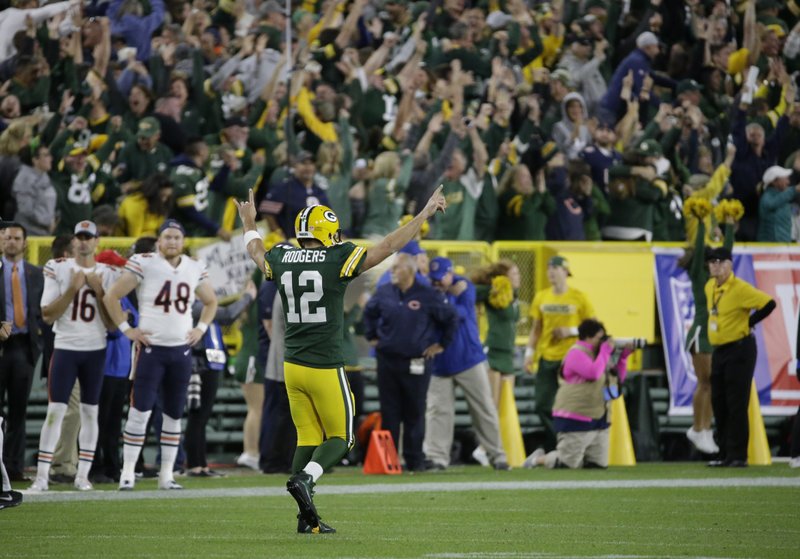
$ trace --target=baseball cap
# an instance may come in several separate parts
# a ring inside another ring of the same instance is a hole
[[[261,5],[260,12],[260,16],[265,16],[270,13],[283,13],[283,9],[279,3],[275,0],[269,0]]]
[[[568,87],[570,86],[571,80],[570,74],[566,69],[560,68],[550,74],[550,80],[556,80],[562,82],[562,84]]]
[[[419,242],[412,240],[403,247],[397,252],[414,256],[421,254],[426,252],[420,247]]]
[[[645,31],[638,36],[636,40],[636,46],[641,49],[642,48],[653,45],[659,45],[659,41],[656,35],[649,31]]]
[[[159,236],[167,229],[172,228],[178,229],[185,237],[186,233],[182,224],[178,221],[174,219],[166,219],[159,228],[158,232]]]
[[[76,236],[80,234],[88,235],[94,237],[98,237],[96,224],[91,221],[85,220],[76,224],[74,231],[74,235]]]
[[[161,130],[159,121],[153,117],[145,117],[139,121],[137,131],[137,138],[149,138],[160,132]]]
[[[567,272],[567,276],[572,276],[568,260],[562,256],[552,256],[548,261],[548,267],[560,267],[564,268]]]
[[[298,163],[313,160],[313,155],[309,152],[305,150],[302,150],[295,154],[291,158],[293,163]]]
[[[450,259],[443,257],[436,257],[429,263],[429,276],[432,281],[440,281],[445,275],[453,270],[453,265]]]
[[[732,260],[732,253],[730,249],[723,247],[719,247],[715,248],[712,248],[706,251],[705,256],[705,261],[714,260]]]
[[[649,157],[651,156],[658,157],[663,154],[662,149],[660,143],[654,140],[650,139],[643,141],[636,146],[636,151],[641,155],[645,157]]]
[[[770,185],[775,180],[779,178],[789,177],[792,173],[792,170],[775,165],[768,168],[764,173],[762,179],[765,187]]]
[[[684,79],[679,82],[676,89],[676,94],[679,95],[686,92],[695,91],[701,91],[704,89],[703,86],[696,81],[692,79]]]
[[[1,216],[0,218],[0,229],[3,229],[15,225],[15,222],[11,221],[4,220]]]

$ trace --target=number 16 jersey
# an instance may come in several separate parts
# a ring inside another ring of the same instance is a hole
[[[75,295],[66,310],[53,324],[53,330],[55,334],[54,348],[75,351],[94,351],[103,349],[107,346],[106,328],[101,319],[96,293],[85,283]],[[104,289],[108,289],[115,278],[115,271],[105,264],[97,263],[90,269],[79,266],[73,258],[61,258],[48,261],[43,269],[44,287],[41,302],[42,307],[49,305],[68,290],[73,274],[82,271],[86,274],[95,273],[100,277]]]
[[[347,284],[359,274],[366,255],[366,249],[349,242],[331,246],[307,249],[275,246],[265,254],[267,278],[277,282],[283,306],[286,327],[285,336],[285,362],[317,368],[336,368],[344,365],[343,347],[343,302]]]
[[[126,265],[126,270],[132,273],[139,282],[136,292],[140,316],[139,329],[149,332],[148,337],[152,345],[170,347],[187,345],[186,337],[193,328],[193,322],[191,309],[195,299],[195,291],[200,283],[208,278],[205,264],[186,256],[182,256],[177,267],[173,267],[159,252],[133,255]]]

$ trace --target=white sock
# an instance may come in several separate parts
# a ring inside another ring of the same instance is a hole
[[[80,479],[87,479],[91,468],[95,453],[97,442],[99,429],[98,424],[98,405],[92,405],[81,403],[80,408],[81,426],[78,439],[79,443],[79,459],[76,477]]]
[[[7,492],[11,490],[11,486],[9,478],[3,462],[3,445],[4,441],[3,430],[3,417],[0,417],[0,491]]]
[[[323,475],[324,471],[323,467],[318,463],[311,461],[304,467],[303,471],[311,476],[315,484],[319,478]]]
[[[60,436],[63,419],[68,407],[66,403],[49,402],[46,417],[40,436],[40,441],[38,453],[37,475],[37,479],[48,481],[49,477],[49,473],[54,452]]]
[[[162,483],[173,480],[173,470],[180,442],[181,430],[181,426],[180,419],[171,418],[164,413],[161,434],[161,466],[159,479]]]
[[[152,411],[141,411],[131,406],[129,413],[123,432],[123,466],[121,474],[121,478],[125,480],[133,480],[135,466],[144,443],[147,423]]]

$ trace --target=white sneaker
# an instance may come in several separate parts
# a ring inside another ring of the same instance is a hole
[[[28,489],[28,491],[34,493],[38,493],[45,492],[49,490],[49,485],[47,480],[44,480],[37,477],[32,484]]]
[[[702,432],[706,440],[707,446],[711,449],[710,453],[715,454],[719,452],[719,446],[715,443],[713,431],[711,429],[707,429]]]
[[[690,442],[701,452],[707,454],[713,454],[718,452],[718,448],[713,443],[713,439],[709,442],[708,438],[704,435],[705,431],[695,431],[691,426],[687,431],[686,435]]]
[[[164,490],[182,490],[184,487],[177,483],[174,479],[169,479],[171,480],[159,481],[159,489]]]
[[[119,486],[118,491],[129,491],[134,490],[135,478],[126,479],[124,478],[120,478]]]
[[[478,462],[481,466],[488,467],[490,466],[490,461],[486,452],[484,448],[479,445],[473,450],[472,454],[472,458]]]
[[[82,491],[90,491],[94,489],[92,483],[88,479],[76,477],[74,481],[74,486],[77,490]]]
[[[538,460],[546,454],[543,448],[540,447],[533,451],[525,460],[523,464],[523,468],[529,469],[537,467],[539,464]]]
[[[237,457],[236,462],[237,465],[247,467],[257,471],[259,471],[259,457],[244,453],[243,453]]]
[[[789,463],[789,467],[792,468],[800,468],[800,457],[795,457],[790,459]]]

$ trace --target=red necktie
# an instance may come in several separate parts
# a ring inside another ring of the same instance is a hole
[[[17,328],[23,328],[26,324],[24,304],[20,278],[17,264],[15,263],[12,268],[12,277],[11,281],[12,287],[12,293],[14,317],[14,323]]]

